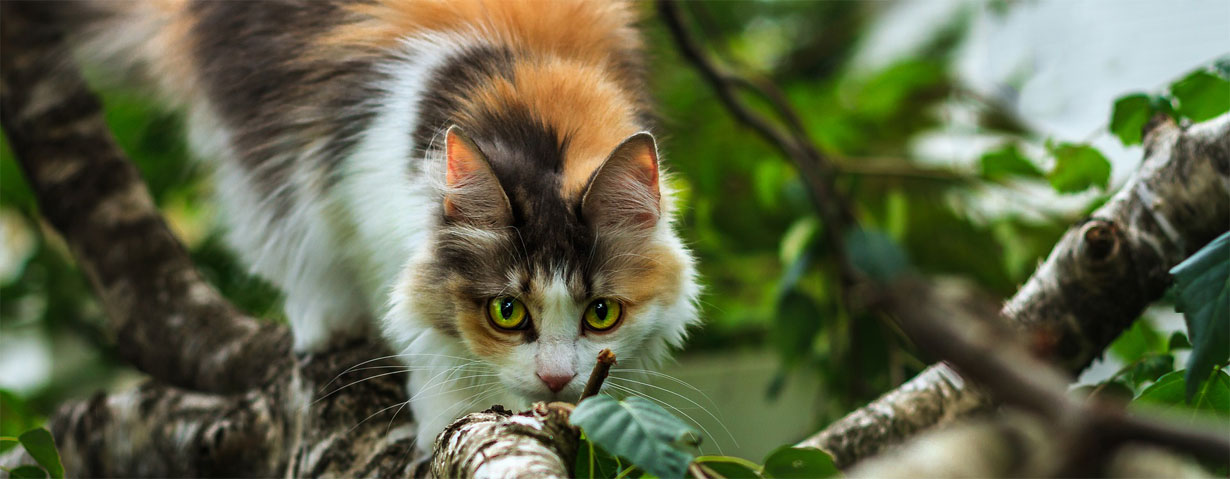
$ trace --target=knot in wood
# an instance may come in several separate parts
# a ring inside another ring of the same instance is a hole
[[[1116,257],[1119,252],[1119,231],[1114,222],[1096,219],[1086,223],[1082,228],[1080,237],[1082,241],[1079,247],[1080,254],[1084,259],[1093,264],[1102,264]]]

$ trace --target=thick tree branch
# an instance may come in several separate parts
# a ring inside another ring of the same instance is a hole
[[[952,294],[913,278],[904,278],[886,290],[885,307],[891,312],[907,335],[921,346],[953,364],[966,377],[978,383],[997,401],[1036,414],[1049,422],[1051,429],[1063,432],[1059,437],[1080,438],[1083,451],[1073,459],[1072,467],[1092,467],[1100,465],[1098,453],[1109,453],[1125,442],[1145,442],[1222,461],[1230,459],[1230,439],[1224,431],[1196,427],[1186,428],[1142,417],[1128,416],[1118,404],[1086,403],[1069,397],[1065,390],[1069,380],[1065,371],[1035,356],[1015,332],[1003,327],[994,308],[985,302]],[[1097,474],[1098,470],[1070,470],[1069,475]]]
[[[862,462],[846,471],[846,476],[853,478],[980,477],[1073,477],[1062,473],[1069,446],[1049,429],[1043,420],[1033,416],[1010,414],[993,421],[977,420],[935,429],[918,435],[899,447]],[[1197,478],[1212,477],[1194,461],[1157,448],[1129,445],[1114,451],[1097,477],[1122,478],[1158,477],[1173,478]]]
[[[1224,118],[1182,135],[1173,124],[1155,127],[1147,142],[1146,164],[1136,179],[1109,203],[1098,210],[1087,224],[1078,225],[1059,243],[1049,259],[1006,306],[1003,313],[1029,337],[1035,353],[1056,360],[1071,372],[1079,371],[1152,302],[1160,297],[1169,280],[1166,270],[1227,228],[1227,137]],[[832,183],[832,169],[794,120],[799,116],[787,105],[744,78],[728,73],[712,61],[688,30],[676,1],[658,0],[658,10],[682,53],[717,93],[734,117],[761,135],[795,164],[804,178],[824,223],[830,248],[840,264],[843,288],[849,290],[861,279],[849,269],[840,234],[857,223]],[[854,412],[802,444],[826,448],[842,467],[924,428],[988,406],[989,399],[935,366],[864,408]],[[783,130],[739,100],[740,87],[764,95],[791,130]]]
[[[41,213],[67,241],[78,263],[102,298],[120,353],[138,368],[167,383],[203,391],[238,391],[267,383],[291,361],[289,335],[285,329],[244,316],[201,279],[179,242],[167,228],[134,166],[121,153],[103,119],[99,101],[89,92],[76,69],[66,67],[61,37],[47,4],[1,2],[3,22],[0,37],[0,119],[15,154],[37,198]]]
[[[42,5],[0,3],[0,119],[48,220],[63,235],[102,298],[121,348],[132,362],[156,378],[184,389],[150,384],[138,390],[67,405],[51,421],[72,475],[81,476],[230,475],[232,471],[261,475],[354,477],[423,475],[433,470],[439,476],[567,475],[573,457],[571,429],[560,427],[563,408],[548,406],[515,417],[496,409],[461,419],[438,439],[436,459],[426,463],[415,456],[412,419],[402,409],[406,399],[401,374],[381,375],[400,365],[378,362],[340,372],[383,352],[379,346],[362,342],[317,356],[293,357],[286,328],[258,322],[239,313],[201,279],[155,209],[136,172],[116,146],[102,120],[98,103],[75,72],[60,65],[59,37]],[[1139,177],[1085,223],[1075,227],[1005,309],[1036,352],[1059,360],[1069,370],[1080,368],[1166,287],[1165,270],[1226,228],[1230,188],[1227,116],[1184,132],[1167,123],[1148,136],[1146,162]],[[978,409],[987,400],[941,366],[931,370],[813,439],[847,464],[928,425]],[[822,157],[809,142],[781,131],[745,107],[735,113],[773,141],[801,168],[840,253],[840,232],[855,222],[834,188]],[[1062,374],[995,378],[1000,366],[979,365],[956,353],[954,363],[1004,401],[1011,387],[1026,388],[1012,403],[1051,419],[1071,417],[1071,406],[1053,397]],[[1095,412],[1088,416],[1106,431],[1094,437],[1101,442],[1145,441],[1222,451],[1223,443],[1197,432]],[[884,307],[928,325],[946,302],[902,309],[905,289],[890,289]],[[740,107],[728,75],[708,75],[733,111]],[[673,2],[658,5],[682,44],[687,39]],[[684,54],[703,68],[705,58],[693,41]],[[1006,355],[1030,362],[1029,355],[1019,352]],[[842,258],[844,282],[853,280]]]
[[[563,403],[538,403],[530,412],[515,414],[498,407],[481,413],[471,414],[453,423],[437,439],[431,469],[433,476],[440,478],[472,477],[479,478],[524,478],[563,479],[571,477],[580,433],[567,422],[572,405]]]
[[[1069,374],[1079,371],[1142,313],[1145,306],[1161,297],[1169,283],[1167,270],[1230,227],[1230,114],[1183,130],[1170,121],[1159,122],[1146,138],[1146,153],[1140,172],[1115,196],[1083,222],[1072,227],[1021,290],[1009,300],[1002,312],[1030,347],[1033,354],[1057,361]],[[948,415],[882,417],[888,424],[877,424],[866,438],[877,445],[866,450],[832,442],[834,437],[863,424],[869,414],[906,405],[921,411],[946,411],[956,407],[976,409],[971,403],[985,402],[987,397],[965,386],[949,389],[945,395],[930,393],[933,388],[945,386],[935,374],[922,374],[863,409],[857,410],[803,443],[826,448],[847,465],[901,438],[898,434],[877,435],[877,431],[917,430],[928,422],[937,424],[953,419]]]
[[[101,298],[119,349],[132,363],[166,386],[154,381],[133,391],[64,404],[49,422],[70,475],[77,477],[202,477],[209,476],[404,477],[429,473],[416,452],[413,421],[407,409],[403,365],[391,360],[369,361],[387,354],[383,346],[366,342],[342,346],[325,354],[292,356],[288,329],[243,315],[204,282],[156,209],[137,172],[114,141],[102,117],[99,102],[68,62],[48,4],[0,1],[0,121],[48,222],[62,235]],[[492,452],[475,444],[504,443],[522,436],[536,421],[560,443],[549,453],[566,457],[569,436],[554,429],[555,415],[489,419],[507,424],[484,429],[484,417],[466,417],[467,432],[453,434],[435,466],[462,475],[514,476],[527,461],[515,454],[525,448],[506,449],[499,464],[466,456],[466,451]],[[30,460],[19,448],[0,458],[0,464],[11,465]]]
[[[815,447],[829,452],[838,466],[843,468],[856,463],[859,459],[874,456],[884,449],[936,424],[950,421],[989,408],[989,400],[947,365],[940,363],[929,367],[913,379],[871,403],[855,411],[816,434],[799,443],[799,447]]]

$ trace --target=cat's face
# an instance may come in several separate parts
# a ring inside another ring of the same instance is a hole
[[[695,321],[694,301],[697,290],[690,256],[671,230],[662,202],[654,140],[646,132],[629,137],[572,195],[559,176],[517,174],[517,158],[491,158],[508,152],[496,144],[479,146],[453,128],[445,135],[447,192],[442,199],[443,218],[428,247],[410,265],[400,291],[419,322],[461,342],[472,357],[484,363],[508,389],[529,400],[574,400],[581,393],[599,351],[609,347],[621,361],[640,367],[659,361],[671,346],[678,346],[688,325]]]

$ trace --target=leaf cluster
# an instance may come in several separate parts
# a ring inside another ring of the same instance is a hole
[[[758,479],[767,478],[790,479],[837,477],[839,473],[829,455],[817,449],[783,445],[766,456],[761,464],[733,456],[700,455],[695,451],[701,440],[700,433],[653,402],[639,397],[631,397],[621,400],[605,395],[598,395],[583,400],[571,414],[571,422],[584,430],[574,470],[576,477],[592,479],[654,478],[675,478],[690,477],[697,479],[720,477],[731,479]]]

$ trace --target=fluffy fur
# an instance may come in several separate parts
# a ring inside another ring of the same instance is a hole
[[[411,368],[411,407],[419,423],[422,448],[456,415],[494,403],[523,406],[527,401],[576,398],[598,350],[610,347],[620,359],[656,364],[683,341],[687,327],[696,321],[695,299],[698,293],[691,256],[673,230],[670,183],[660,177],[633,5],[620,3],[447,0],[200,2],[168,0],[71,4],[63,16],[82,59],[113,67],[158,87],[162,99],[187,111],[192,150],[215,166],[217,195],[231,244],[254,271],[282,287],[298,351],[320,350],[331,343],[378,330]],[[497,328],[487,319],[486,302],[497,296],[515,296],[531,315],[528,327],[513,331]],[[621,301],[623,320],[609,332],[585,329],[581,315],[597,297]],[[544,383],[543,376],[574,378],[556,392]]]

